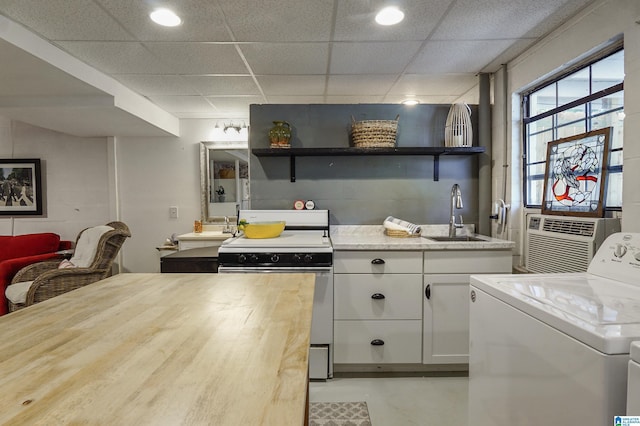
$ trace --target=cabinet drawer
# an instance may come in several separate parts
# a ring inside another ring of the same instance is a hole
[[[348,364],[379,363],[421,363],[421,343],[422,322],[418,320],[345,321],[334,321],[334,362]],[[380,345],[371,344],[375,339],[385,343]]]
[[[512,254],[511,250],[495,250],[491,251],[471,250],[445,250],[443,251],[425,251],[424,256],[424,272],[429,274],[436,273],[476,274],[479,273],[512,273]]]
[[[422,252],[406,251],[337,251],[334,255],[334,273],[340,273],[422,273]]]
[[[422,319],[422,274],[334,274],[334,319]]]

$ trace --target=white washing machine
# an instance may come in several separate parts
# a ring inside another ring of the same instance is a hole
[[[636,341],[631,344],[630,353],[630,358],[628,366],[627,406],[626,413],[629,416],[640,416],[640,341]]]
[[[496,275],[471,275],[469,393],[469,425],[484,426],[568,425],[595,426],[613,424],[613,417],[626,414],[628,364],[631,341],[640,340],[640,233],[616,233],[605,240],[585,273]],[[557,257],[561,261],[565,247],[558,247]]]

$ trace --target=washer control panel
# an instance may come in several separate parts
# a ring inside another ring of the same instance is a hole
[[[603,242],[590,264],[587,272],[596,275],[629,283],[635,283],[640,272],[640,233],[630,233],[620,232],[611,235]]]

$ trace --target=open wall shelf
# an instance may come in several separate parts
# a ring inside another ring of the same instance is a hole
[[[484,147],[406,147],[384,148],[358,148],[351,147],[347,148],[277,148],[273,149],[269,148],[257,148],[251,150],[254,155],[258,157],[290,157],[290,174],[291,182],[296,182],[296,157],[309,156],[353,156],[376,155],[419,155],[432,156],[434,163],[434,181],[439,181],[439,157],[442,155],[473,155],[486,152]]]

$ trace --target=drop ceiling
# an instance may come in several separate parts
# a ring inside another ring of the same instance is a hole
[[[594,0],[136,0],[0,0],[0,59],[0,115],[77,135],[178,135],[180,118],[208,118],[221,120],[248,120],[250,103],[397,103],[412,97],[423,103],[451,103],[461,98],[476,97],[478,72],[492,73]],[[394,3],[405,12],[405,20],[396,26],[385,27],[374,24],[375,11]],[[182,25],[171,28],[156,26],[147,15],[157,7],[169,7],[182,17]]]

